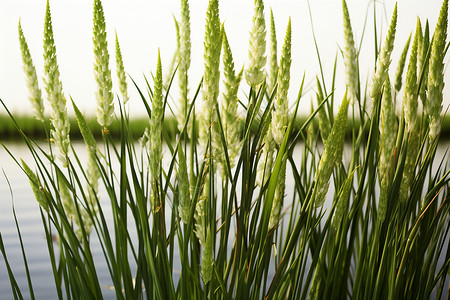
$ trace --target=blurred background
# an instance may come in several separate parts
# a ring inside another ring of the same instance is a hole
[[[266,25],[269,32],[270,7],[274,13],[278,43],[278,51],[280,55],[288,19],[292,18],[292,61],[290,99],[295,99],[304,73],[306,74],[307,93],[314,96],[315,78],[320,70],[313,38],[313,27],[315,33],[324,70],[328,91],[330,91],[334,60],[337,54],[337,79],[336,100],[342,99],[344,88],[344,68],[339,46],[343,44],[342,2],[337,0],[316,0],[308,2],[304,0],[265,0]],[[144,75],[150,78],[156,67],[157,52],[160,47],[164,70],[168,69],[176,47],[176,35],[173,17],[179,19],[180,3],[176,0],[157,1],[145,0],[104,0],[103,4],[107,27],[113,82],[116,83],[114,51],[114,33],[117,32],[122,51],[125,69],[136,81],[140,87],[144,88]],[[57,55],[65,95],[73,98],[84,113],[94,115],[96,106],[94,94],[96,85],[93,72],[92,29],[92,1],[61,0],[63,1],[50,1]],[[0,5],[0,97],[13,112],[21,114],[31,113],[31,107],[28,102],[28,93],[23,72],[18,37],[18,23],[20,19],[39,76],[42,90],[43,63],[42,48],[45,0],[1,0]],[[362,42],[360,51],[360,73],[363,84],[371,77],[375,62],[374,45],[374,12],[376,16],[379,44],[383,42],[396,1],[373,1],[347,0],[355,39],[358,45]],[[225,26],[237,69],[241,67],[247,59],[248,42],[253,12],[253,0],[227,0],[220,2],[220,14]],[[398,0],[398,26],[390,73],[394,77],[399,56],[410,33],[415,29],[416,18],[420,16],[423,26],[428,18],[432,33],[442,4],[440,0]],[[208,1],[190,1],[192,54],[189,82],[192,96],[203,73],[203,46],[205,15]],[[143,116],[144,110],[136,90],[129,80],[129,93],[131,97],[129,108],[133,116]],[[448,83],[444,90],[444,111],[450,102],[450,87]],[[309,114],[310,95],[305,98],[305,110],[300,113]],[[246,84],[241,86],[241,96],[248,92]],[[180,93],[174,88],[171,95],[176,99]],[[116,85],[113,92],[119,92]]]

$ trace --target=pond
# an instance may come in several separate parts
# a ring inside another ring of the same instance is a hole
[[[0,166],[3,172],[0,178],[0,231],[2,235],[9,260],[25,298],[29,298],[25,271],[18,237],[11,206],[14,206],[21,232],[32,278],[36,299],[53,299],[57,298],[41,218],[37,202],[35,200],[27,178],[11,157],[10,158],[4,149],[0,149]],[[104,295],[106,299],[115,299],[114,292],[110,287],[111,283],[108,269],[98,242],[93,238],[92,246],[94,258],[100,281],[104,289]],[[0,257],[0,295],[11,295],[11,290],[3,257]],[[6,146],[17,158],[22,158],[32,166],[32,158],[27,148],[22,144],[15,144],[11,143]],[[100,194],[101,203],[109,224],[112,224],[111,207],[106,194]],[[445,141],[438,149],[435,162],[435,168],[450,147],[450,141]],[[287,176],[286,199],[291,202],[294,183],[292,176]],[[300,158],[301,146],[297,146],[295,153],[296,163],[300,164]],[[79,149],[78,153],[85,153],[83,144],[79,143],[74,145],[75,149]],[[326,206],[330,207],[333,191],[329,190]],[[131,218],[129,218],[131,235],[135,234]],[[178,276],[177,268],[180,265],[175,262],[174,269],[174,277]],[[350,159],[344,152],[344,159]],[[164,163],[168,163],[169,158],[166,158]],[[347,150],[352,146],[348,145]],[[447,170],[449,165],[447,161]],[[178,277],[173,279],[177,281]]]

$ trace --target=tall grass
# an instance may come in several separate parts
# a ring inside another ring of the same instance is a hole
[[[327,81],[321,67],[317,77],[317,103],[298,131],[293,131],[299,105],[305,105],[304,76],[296,99],[290,107],[287,97],[290,84],[291,42],[291,22],[287,26],[280,61],[276,60],[276,39],[274,17],[271,13],[270,65],[266,66],[266,26],[263,0],[255,0],[255,11],[250,36],[249,63],[240,71],[235,71],[232,49],[220,20],[218,0],[210,0],[207,11],[204,48],[204,78],[189,88],[190,47],[189,2],[181,0],[182,20],[177,22],[179,43],[170,80],[163,82],[163,68],[159,55],[152,82],[141,88],[124,76],[126,67],[116,34],[116,57],[121,96],[112,102],[112,85],[104,17],[101,1],[95,0],[93,33],[99,126],[94,133],[72,99],[78,127],[87,146],[88,160],[83,162],[69,140],[66,102],[60,81],[52,30],[50,6],[47,1],[45,36],[47,98],[52,105],[51,122],[41,121],[48,138],[48,144],[37,143],[24,134],[15,117],[4,107],[35,161],[22,162],[6,149],[28,177],[40,209],[57,296],[64,299],[102,299],[105,291],[97,270],[91,246],[95,241],[100,244],[117,299],[345,299],[419,299],[449,296],[450,247],[449,190],[450,172],[445,156],[440,162],[436,156],[442,112],[443,64],[446,50],[448,0],[444,0],[434,34],[418,22],[405,71],[409,40],[399,62],[389,56],[396,45],[397,6],[394,10],[383,47],[375,50],[377,62],[372,77],[365,87],[359,75],[358,47],[354,41],[350,15],[346,3],[342,1],[345,44],[342,51],[347,87],[345,95],[335,95],[337,61],[331,80]],[[135,141],[127,108],[127,81],[137,89],[148,113],[148,128],[137,145]],[[20,23],[19,34],[33,105],[43,118],[35,71]],[[0,233],[0,249],[6,264],[14,299],[22,299],[22,290],[14,275],[15,266],[11,266]],[[179,133],[173,140],[164,124],[166,116],[177,117]],[[34,299],[33,275],[28,270],[26,249],[22,246],[30,296]],[[348,121],[351,125],[351,145],[343,160],[344,144]],[[179,98],[176,116],[168,100],[172,94]],[[399,70],[395,79],[389,78],[389,68],[397,61]],[[100,196],[110,201],[111,216],[100,203]],[[285,177],[293,178],[294,190],[286,190]],[[173,92],[172,81],[178,74],[180,91]],[[338,112],[333,111],[333,99],[342,99]],[[112,139],[112,130],[119,130],[120,141]],[[248,90],[243,98],[238,96],[238,88]],[[119,129],[113,129],[112,119],[118,119]],[[400,111],[395,110],[395,102],[403,103]],[[418,111],[418,99],[422,100],[424,109]],[[163,168],[162,155],[168,160],[168,166]],[[162,153],[162,142],[167,145],[167,153]],[[93,138],[99,131],[102,141]],[[219,71],[222,57],[224,74]],[[249,86],[240,82],[244,76]],[[312,126],[316,119],[320,127]]]

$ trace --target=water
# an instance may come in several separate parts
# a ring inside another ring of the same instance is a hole
[[[38,205],[35,200],[27,178],[11,157],[2,149],[0,153],[0,165],[5,175],[0,176],[0,229],[5,245],[8,258],[19,285],[24,295],[25,299],[29,298],[26,276],[19,241],[12,211],[12,206],[14,205],[23,240],[33,284],[36,299],[53,299],[57,298],[45,237]],[[92,245],[94,259],[104,294],[106,299],[115,299],[114,292],[110,287],[111,283],[108,270],[98,241],[93,240]],[[12,297],[8,276],[3,257],[0,257],[0,295],[11,295],[4,298]],[[21,158],[32,166],[33,160],[26,147],[22,144],[9,144],[8,148],[16,157]],[[105,194],[101,194],[100,197],[103,209],[107,218],[108,225],[112,224],[111,215],[111,207]],[[291,200],[293,195],[288,193],[294,189],[294,182],[292,176],[287,176],[286,181],[287,201]],[[437,158],[443,157],[445,151],[449,149],[450,142],[446,142],[438,149]],[[180,274],[176,271],[180,266],[178,254],[175,253],[174,277]],[[300,164],[300,146],[293,152],[298,167]],[[83,151],[77,151],[81,156],[83,162],[84,145],[75,143],[75,148]],[[331,206],[332,190],[329,191],[326,205]],[[129,227],[134,235],[131,217],[129,220]],[[170,158],[165,157],[163,164],[167,164]],[[344,150],[344,159],[349,159],[346,154]],[[437,164],[440,159],[434,160]],[[178,277],[173,279],[177,281]]]

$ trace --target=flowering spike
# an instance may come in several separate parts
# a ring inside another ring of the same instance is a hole
[[[183,128],[187,115],[190,104],[190,100],[188,98],[188,71],[190,67],[191,53],[191,39],[190,20],[190,16],[189,5],[188,0],[181,0],[181,19],[179,23],[179,28],[177,33],[179,34],[179,47],[178,56],[179,66],[178,72],[179,78],[180,100],[180,107],[178,113],[178,129],[181,131]],[[191,122],[189,122],[187,132],[190,133]]]
[[[389,75],[385,79],[382,101],[381,104],[380,137],[379,143],[380,153],[379,167],[380,189],[380,196],[378,208],[377,222],[381,224],[384,220],[386,213],[388,203],[387,202],[387,198],[388,186],[391,181],[395,151],[395,143],[397,130],[396,118],[394,104],[392,100],[392,89],[390,84]]]
[[[44,121],[44,107],[41,90],[39,86],[35,67],[33,63],[32,59],[21,25],[20,20],[19,22],[18,28],[19,34],[19,40],[23,63],[23,69],[26,76],[26,80],[29,91],[29,99],[35,111],[35,118],[41,121]]]
[[[262,157],[259,164],[257,172],[257,184],[263,187],[269,179],[272,169],[274,161],[275,149],[275,142],[272,135],[272,131],[269,126],[269,129],[263,139]]]
[[[84,117],[72,99],[72,103],[75,114],[79,128],[85,142],[87,148],[88,154],[87,171],[86,169],[88,184],[88,192],[91,208],[95,212],[97,207],[98,191],[98,182],[101,176],[100,170],[97,165],[97,144],[95,139]]]
[[[114,110],[114,106],[112,90],[112,85],[111,72],[109,68],[109,55],[107,47],[107,36],[105,26],[105,19],[101,0],[94,0],[93,19],[93,45],[95,62],[94,60],[94,73],[97,84],[97,90],[96,94],[97,104],[97,121],[102,127],[105,132],[111,123]]]
[[[235,74],[233,57],[224,28],[222,26],[223,48],[224,80],[223,81],[225,90],[223,94],[223,98],[221,114],[221,119],[225,138],[227,146],[230,163],[232,168],[234,165],[235,159],[239,153],[240,147],[239,122],[237,117],[238,99],[237,95],[242,75],[243,69],[237,74]],[[225,158],[222,154],[221,160],[223,171],[225,168]]]
[[[399,92],[402,86],[402,78],[405,64],[408,51],[411,39],[411,33],[403,49],[401,56],[400,56],[397,68],[395,82],[395,89],[398,93]]]
[[[340,224],[343,217],[348,214],[349,196],[350,198],[351,189],[353,181],[353,176],[356,169],[349,173],[346,179],[340,189],[337,200],[335,211],[333,215],[331,225],[336,232],[339,228]]]
[[[161,166],[162,145],[161,142],[162,122],[163,112],[162,81],[162,71],[160,54],[158,49],[158,55],[157,68],[154,80],[154,87],[152,103],[152,113],[150,121],[149,136],[149,140],[150,150],[149,159],[150,171],[152,179],[153,185],[158,180],[160,172]]]
[[[175,69],[175,68],[178,64],[179,59],[180,39],[180,34],[179,23],[175,17],[174,15],[173,17],[175,26],[176,34],[177,48],[173,55],[170,63],[166,71],[164,78],[164,88],[167,90],[171,80],[174,74],[173,73]],[[178,118],[182,115],[179,112],[177,115],[177,122],[179,123],[184,122]]]
[[[283,206],[283,202],[285,194],[286,180],[286,168],[287,158],[286,154],[283,158],[283,160],[279,175],[278,176],[277,186],[275,190],[273,201],[272,208],[269,220],[269,228],[273,228],[273,227],[277,226],[281,218],[281,211]]]
[[[201,245],[204,246],[206,245],[206,240],[207,236],[206,229],[206,221],[205,212],[207,208],[206,197],[202,197],[202,198],[198,200],[197,204],[196,204],[194,217],[195,221],[195,227],[194,231]]]
[[[325,144],[324,150],[320,160],[315,180],[314,197],[315,206],[318,207],[324,203],[326,194],[329,186],[329,180],[333,170],[334,166],[337,162],[341,161],[343,149],[347,116],[347,111],[349,103],[347,96],[347,90],[345,94],[329,136]]]
[[[249,64],[246,71],[246,81],[251,87],[255,87],[264,81],[264,74],[263,70],[266,64],[266,58],[265,54],[266,48],[266,32],[264,14],[264,5],[263,0],[255,0],[254,5],[254,12],[252,28],[250,32],[249,47],[248,56],[249,54]]]
[[[278,145],[281,145],[288,123],[288,100],[287,96],[289,88],[290,80],[291,54],[291,21],[289,17],[286,34],[281,56],[280,63],[278,78],[278,85],[276,99],[274,105],[274,109],[272,113],[272,122],[271,124],[273,137],[275,141]]]
[[[214,261],[213,254],[213,235],[211,234],[211,230],[208,228],[206,235],[206,243],[203,250],[202,254],[201,269],[201,274],[203,281],[205,284],[209,282],[212,278],[213,270],[213,265]]]
[[[420,25],[419,21],[418,21],[411,51],[411,53],[406,76],[405,91],[403,101],[403,107],[405,119],[408,129],[410,132],[414,129],[416,119],[418,102],[417,101],[418,97],[417,92],[417,66],[418,44],[419,39]]]
[[[374,73],[372,81],[372,85],[369,94],[374,99],[380,92],[387,74],[391,60],[390,58],[394,45],[395,36],[397,21],[397,5],[396,3],[390,25],[383,48],[377,59],[377,67]]]
[[[409,131],[409,138],[407,142],[407,151],[405,161],[399,192],[399,200],[404,202],[408,199],[411,186],[415,175],[416,161],[420,148],[420,141],[418,129],[419,123],[416,123],[415,130]]]
[[[182,220],[185,224],[188,224],[189,215],[191,208],[192,203],[191,202],[190,191],[186,160],[185,155],[182,148],[181,143],[179,143],[177,153],[178,151],[178,167],[177,174],[179,194],[179,215]]]
[[[67,113],[66,100],[63,94],[62,84],[60,80],[60,75],[57,61],[55,44],[53,34],[50,8],[49,1],[47,1],[44,32],[44,70],[46,76],[44,80],[46,87],[47,97],[52,109],[50,113],[51,115],[51,121],[53,128],[51,133],[59,152],[58,156],[64,167],[67,167],[67,156],[69,151],[70,139],[69,134],[70,130],[70,126]]]
[[[204,44],[204,74],[202,95],[203,97],[203,113],[202,120],[201,137],[204,143],[207,139],[207,133],[211,126],[215,121],[217,117],[216,107],[219,90],[219,80],[220,74],[219,70],[220,60],[220,54],[222,45],[221,34],[221,27],[220,25],[218,0],[210,0],[207,11],[205,37]]]
[[[428,76],[429,66],[427,58],[427,55],[430,44],[429,29],[429,24],[427,20],[425,27],[423,35],[422,42],[420,45],[418,59],[418,70],[421,76],[423,71],[422,81],[420,87],[419,95],[422,101],[423,106],[426,114],[428,114],[427,110],[428,106],[426,102],[426,97],[428,81]]]
[[[444,72],[444,63],[443,63],[445,51],[447,35],[448,0],[444,0],[441,9],[432,42],[431,54],[429,64],[428,82],[427,101],[428,107],[427,111],[429,115],[429,138],[432,140],[436,138],[439,134],[441,129],[440,119],[440,115],[442,108],[444,81],[443,70]]]
[[[323,143],[325,143],[331,130],[331,127],[330,122],[327,116],[326,111],[324,106],[322,106],[318,112],[319,130]],[[324,97],[319,79],[317,76],[316,79],[318,91],[316,94],[317,104],[320,105],[320,104],[324,99]]]
[[[44,190],[39,179],[36,175],[26,163],[21,159],[21,163],[24,171],[28,177],[34,195],[36,199],[39,204],[44,210],[48,211],[48,202],[46,198]]]
[[[390,171],[393,162],[395,150],[396,130],[396,120],[394,104],[392,100],[392,92],[389,77],[388,75],[385,80],[381,108],[380,133],[381,134],[380,143],[380,151],[379,174],[380,178],[384,178]]]
[[[270,39],[271,43],[269,61],[268,85],[268,90],[270,94],[273,90],[277,82],[278,72],[277,46],[277,42],[276,33],[275,23],[272,8],[271,11],[270,34]]]
[[[128,102],[129,98],[127,90],[127,84],[122,55],[118,38],[117,33],[116,33],[115,37],[116,63],[117,75],[119,82],[119,87],[123,100],[124,105]]]
[[[358,76],[357,57],[357,53],[353,36],[353,33],[351,25],[350,18],[346,2],[345,0],[342,1],[343,9],[344,37],[344,47],[343,51],[345,70],[346,73],[345,82],[350,92],[350,100],[353,105],[356,98],[357,93],[358,89]]]

